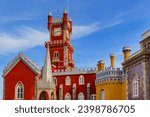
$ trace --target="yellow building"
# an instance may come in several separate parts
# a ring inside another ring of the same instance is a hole
[[[96,100],[120,100],[125,99],[123,95],[122,97],[122,94],[125,95],[125,92],[123,92],[127,90],[123,89],[126,87],[123,85],[122,84],[122,79],[124,75],[124,74],[123,70],[121,70],[115,66],[115,55],[113,54],[110,55],[110,60],[111,64],[109,68],[108,66],[107,68],[104,66],[105,64],[103,60],[100,60],[97,65],[98,66],[98,70],[96,76],[96,83],[95,81],[96,87]]]

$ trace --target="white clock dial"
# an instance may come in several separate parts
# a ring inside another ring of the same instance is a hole
[[[59,36],[63,33],[62,32],[61,28],[54,28],[54,36]]]

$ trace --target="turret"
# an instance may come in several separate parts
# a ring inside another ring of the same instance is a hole
[[[113,69],[115,66],[115,54],[110,54],[110,61],[111,65],[110,65]]]
[[[125,46],[127,47],[123,47],[122,51],[124,55],[124,61],[129,60],[127,59],[131,56],[130,55],[131,50],[129,46]]]
[[[63,20],[65,25],[66,24],[67,26],[68,18],[68,14],[66,8],[63,15]]]
[[[72,21],[70,17],[69,21],[70,25],[70,33],[72,33]]]
[[[98,61],[97,68],[98,66],[98,71],[104,71],[105,65],[104,61],[103,60],[99,60],[101,61]]]
[[[48,16],[48,31],[49,29],[49,32],[52,27],[52,13],[50,12]]]

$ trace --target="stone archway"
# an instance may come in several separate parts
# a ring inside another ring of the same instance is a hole
[[[47,92],[46,91],[42,91],[39,96],[39,100],[49,100],[49,97]]]

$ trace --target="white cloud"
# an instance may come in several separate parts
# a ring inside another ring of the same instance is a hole
[[[48,34],[39,31],[28,27],[22,27],[18,33],[19,34],[18,36],[12,35],[5,33],[0,33],[0,54],[7,54],[5,53],[20,51],[30,48],[40,45],[41,45],[45,42],[44,41],[48,40]]]
[[[5,33],[0,32],[0,55],[12,52],[17,52],[22,51],[26,49],[32,48],[39,45],[43,45],[43,43],[47,40],[49,40],[48,33],[42,32],[32,28],[28,27],[22,27],[16,32],[17,34],[18,35]],[[71,39],[78,39],[89,35],[99,30],[111,27],[120,23],[122,22],[120,21],[117,21],[113,22],[107,23],[107,25],[103,25],[106,23],[103,23],[97,22],[90,25],[84,26],[74,26],[73,29],[73,34]]]
[[[121,23],[123,21],[121,20],[116,20],[118,21],[114,21],[102,22],[97,22],[90,25],[83,26],[79,26],[77,25],[73,26],[73,30],[72,39],[75,40],[73,39],[78,39],[89,35],[100,30],[112,27]]]

